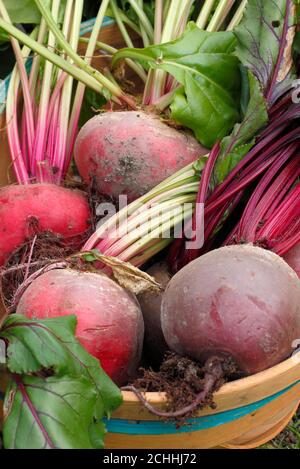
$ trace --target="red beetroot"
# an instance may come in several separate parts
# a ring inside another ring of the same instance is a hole
[[[167,342],[170,348],[180,354],[186,354],[197,360],[204,361],[212,356],[230,356],[234,358],[240,370],[246,374],[254,374],[277,364],[288,357],[293,351],[292,345],[293,341],[300,338],[300,282],[297,276],[287,263],[274,253],[248,245],[241,245],[221,248],[202,256],[185,267],[172,278],[165,292],[162,305],[162,327]]]
[[[140,361],[142,348],[144,327],[141,310],[134,296],[125,290],[105,275],[83,272],[79,272],[69,269],[54,269],[42,275],[32,282],[21,298],[17,310],[17,314],[23,314],[29,318],[44,319],[73,314],[77,316],[77,324],[76,335],[78,339],[88,352],[99,360],[103,368],[112,379],[119,385],[127,382],[129,378],[134,376]]]
[[[299,243],[292,249],[283,256],[285,260],[290,266],[297,274],[300,279],[300,243]]]
[[[87,183],[93,178],[102,194],[116,198],[121,194],[126,194],[130,202],[142,195],[174,173],[207,152],[190,134],[180,132],[162,122],[158,117],[141,112],[109,112],[95,117],[86,123],[78,135],[75,147],[75,159],[79,173]]]
[[[74,248],[78,248],[82,236],[88,228],[91,215],[88,203],[84,194],[80,191],[67,189],[51,184],[34,184],[32,185],[11,185],[0,189],[0,266],[3,265],[13,251],[25,242],[31,232],[38,233],[46,231],[50,231],[55,234],[60,235],[71,243],[74,243]]]

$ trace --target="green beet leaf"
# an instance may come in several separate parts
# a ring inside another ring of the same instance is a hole
[[[13,23],[20,23],[27,24],[25,23],[34,24],[39,24],[41,16],[39,10],[35,4],[34,0],[2,0],[9,14],[10,18]]]
[[[293,0],[249,0],[242,20],[234,33],[237,39],[236,54],[244,67],[243,84],[248,80],[248,93],[241,93],[242,98],[241,105],[244,115],[243,121],[235,126],[231,134],[223,139],[221,147],[221,152],[214,173],[215,183],[220,183],[248,152],[255,143],[255,137],[258,133],[268,122],[268,109],[285,93],[292,88],[292,83],[295,77],[292,56],[295,33],[295,15],[296,7]],[[247,87],[242,87],[245,91]]]
[[[267,124],[268,120],[267,106],[258,81],[250,71],[248,74],[249,80],[249,89],[250,97],[243,121],[235,126],[231,134],[222,140],[221,149],[215,169],[214,177],[217,183],[221,183],[230,172],[248,152],[255,143],[255,137],[258,131]]]
[[[51,377],[44,379],[32,376],[13,376],[9,385],[4,402],[5,423],[3,433],[5,449],[52,449],[56,448],[65,449],[89,449],[93,447],[90,437],[90,426],[93,422],[94,409],[97,398],[96,390],[89,380],[84,377]],[[99,426],[99,434],[103,437],[103,426]]]
[[[81,436],[81,438],[89,438],[90,444],[95,447],[102,447],[103,441],[104,427],[102,421],[104,417],[110,417],[112,411],[118,407],[122,401],[121,393],[118,388],[110,379],[102,369],[97,359],[88,354],[75,338],[76,318],[72,316],[68,316],[43,320],[33,320],[27,319],[23,316],[14,314],[9,316],[4,322],[0,331],[0,338],[7,343],[7,366],[14,379],[13,387],[17,387],[18,394],[21,390],[20,383],[27,387],[29,377],[40,383],[52,383],[54,392],[60,395],[60,383],[70,380],[81,382],[80,386],[86,386],[90,388],[80,405],[87,405],[87,415],[92,404],[92,416],[89,420],[89,435]],[[50,420],[45,420],[45,429],[37,423],[36,432],[39,427],[42,435],[48,430],[47,424],[52,425]],[[18,421],[13,422],[13,416],[18,414],[13,411],[9,411],[10,419],[5,420],[11,425],[19,425]],[[14,443],[9,440],[11,432],[7,430],[5,434],[7,447],[11,447]],[[23,416],[29,418],[36,414],[31,412]],[[19,399],[15,399],[13,406],[18,405]],[[9,389],[6,394],[6,400],[9,399]],[[72,445],[72,434],[68,444]],[[52,411],[54,416],[56,411],[54,407]],[[93,395],[90,401],[89,392]],[[84,425],[81,431],[86,432]],[[28,420],[28,426],[32,420]],[[46,391],[41,389],[41,393]],[[35,397],[33,402],[37,402]]]
[[[56,376],[63,375],[74,366],[72,354],[70,352],[70,344],[76,342],[74,336],[76,325],[76,316],[67,316],[60,318],[47,319],[42,321],[31,320],[19,315],[14,315],[9,316],[4,323],[0,332],[0,338],[8,341],[7,354],[7,363],[9,370],[13,373],[23,374],[36,373],[43,369],[51,369]]]
[[[238,42],[236,52],[237,55],[241,61],[255,76],[259,81],[265,96],[269,105],[273,104],[285,91],[289,89],[294,78],[292,56],[292,49],[295,33],[295,26],[296,6],[293,0],[249,0],[242,21],[235,31]]]
[[[169,43],[140,49],[123,49],[115,54],[113,64],[126,57],[148,63],[151,67],[165,70],[173,76],[182,86],[175,94],[171,107],[173,118],[183,125],[192,129],[200,142],[205,146],[210,147],[219,139],[223,138],[233,127],[240,117],[240,79],[239,60],[231,53],[235,50],[236,40],[234,34],[230,32],[208,32],[199,29],[194,23],[189,23],[185,33],[178,39]]]
[[[41,20],[41,15],[39,10],[36,4],[35,0],[2,0],[5,6],[12,22],[16,24],[18,23],[23,24],[39,24]],[[66,5],[66,0],[61,0],[59,10],[59,21],[61,22],[64,17],[64,12]],[[50,8],[51,4],[50,0],[43,0],[47,3]]]

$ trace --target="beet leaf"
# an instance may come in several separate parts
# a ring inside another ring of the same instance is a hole
[[[209,32],[199,29],[194,23],[190,23],[185,32],[179,39],[171,42],[141,49],[124,48],[115,54],[113,63],[116,64],[120,59],[131,58],[148,64],[153,68],[165,70],[173,76],[181,86],[175,91],[171,106],[172,116],[176,121],[192,129],[198,139],[204,146],[211,147],[218,139],[222,139],[233,127],[240,118],[240,79],[239,60],[233,54],[236,43],[235,35],[231,32]]]
[[[78,449],[82,448],[87,449],[94,448],[89,435],[93,419],[94,408],[97,398],[97,393],[87,378],[74,378],[67,376],[63,378],[51,377],[44,379],[31,376],[14,376],[11,380],[6,393],[4,404],[5,422],[3,435],[4,439],[4,445],[6,449]],[[100,426],[99,432],[103,431]]]
[[[235,32],[238,42],[236,53],[243,64],[254,74],[261,84],[264,94],[270,107],[283,93],[289,89],[294,78],[292,56],[292,47],[295,34],[295,22],[296,7],[293,0],[249,0],[243,19]]]
[[[0,337],[7,345],[7,368],[11,375],[10,385],[6,393],[5,408],[4,443],[6,448],[36,448],[45,447],[80,448],[103,447],[104,426],[102,422],[103,417],[109,417],[112,411],[120,405],[122,398],[119,390],[102,369],[98,361],[87,353],[74,337],[76,318],[72,316],[43,320],[29,320],[22,316],[13,314],[5,320],[0,331]]]
[[[236,124],[231,134],[223,139],[220,153],[215,170],[215,178],[217,183],[221,183],[230,172],[248,152],[254,144],[257,133],[268,121],[268,116],[266,103],[260,88],[259,82],[251,72],[248,72],[250,93],[250,97],[244,118],[242,123]]]
[[[249,103],[242,123],[236,125],[231,135],[224,138],[222,142],[220,155],[214,173],[216,183],[222,182],[227,175],[249,151],[255,142],[255,135],[267,124],[268,118],[267,110],[283,95],[292,88],[292,84],[295,77],[292,56],[292,47],[295,35],[295,5],[292,0],[249,0],[242,21],[234,31],[237,39],[236,54],[248,72],[250,93]]]

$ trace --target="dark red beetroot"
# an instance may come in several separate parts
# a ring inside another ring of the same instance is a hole
[[[213,356],[231,356],[236,362],[240,371],[248,375],[259,372],[275,365],[287,358],[293,351],[292,342],[300,337],[300,282],[294,271],[276,254],[250,245],[225,247],[211,252],[197,259],[185,267],[172,278],[165,292],[162,305],[162,327],[167,342],[170,348],[180,354],[185,354],[202,362]]]
[[[159,117],[140,112],[130,111],[132,112],[110,112],[96,116],[86,123],[79,133],[75,147],[75,159],[79,173],[87,183],[93,177],[99,190],[103,194],[116,198],[121,194],[127,194],[130,201],[134,200],[148,191],[174,173],[207,152],[190,134],[180,132],[162,122]]]
[[[78,249],[80,245],[80,240],[89,227],[91,215],[88,203],[84,193],[76,190],[71,190],[50,184],[34,184],[32,185],[11,185],[0,189],[0,266],[3,265],[13,251],[24,243],[26,239],[32,232],[37,233],[48,231],[61,236],[69,242],[74,244],[74,248]]]
[[[292,268],[297,274],[300,279],[300,243],[296,245],[296,246],[283,256],[285,260]]]
[[[42,275],[32,282],[21,298],[17,310],[17,314],[23,314],[29,318],[44,319],[73,314],[77,316],[76,336],[89,353],[97,358],[108,375],[119,385],[127,382],[130,377],[134,377],[139,364],[142,350],[144,326],[141,310],[134,296],[125,290],[105,275],[75,271],[70,269],[55,269]]]
[[[142,310],[145,327],[145,335],[144,346],[147,357],[152,364],[159,364],[162,360],[165,353],[168,349],[161,327],[161,305],[163,293],[146,292],[138,296],[138,299]],[[151,276],[165,289],[170,281],[170,276],[166,262],[158,262],[148,269],[147,273]]]

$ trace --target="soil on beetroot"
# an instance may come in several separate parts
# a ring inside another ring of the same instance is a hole
[[[134,388],[140,392],[165,392],[167,399],[166,410],[170,415],[170,417],[161,417],[167,421],[174,421],[179,425],[186,424],[187,420],[196,415],[198,410],[208,406],[214,409],[216,407],[213,397],[215,392],[227,381],[238,377],[237,369],[233,360],[229,359],[224,360],[214,357],[203,366],[187,357],[183,357],[168,351],[158,371],[148,368],[144,368],[140,369],[140,376],[126,389]],[[171,414],[179,410],[193,405],[200,394],[204,390],[207,383],[208,375],[209,370],[211,376],[214,375],[215,366],[221,364],[222,370],[221,376],[216,374],[213,386],[196,408],[182,416],[176,417],[171,416]],[[210,372],[209,366],[213,367]]]
[[[60,261],[73,253],[73,249],[64,242],[60,237],[49,232],[45,232],[29,238],[27,242],[14,252],[1,272],[1,287],[4,304],[9,312],[15,311],[15,293],[28,277],[41,268],[54,261]]]
[[[90,228],[86,239],[96,231],[97,225],[106,214],[102,212],[99,208],[101,204],[112,204],[115,208],[116,213],[119,209],[118,202],[107,196],[101,194],[97,189],[95,178],[91,178],[91,181],[89,185],[83,182],[79,176],[73,175],[71,178],[65,181],[65,187],[72,189],[76,189],[86,193],[92,215],[90,220]]]

